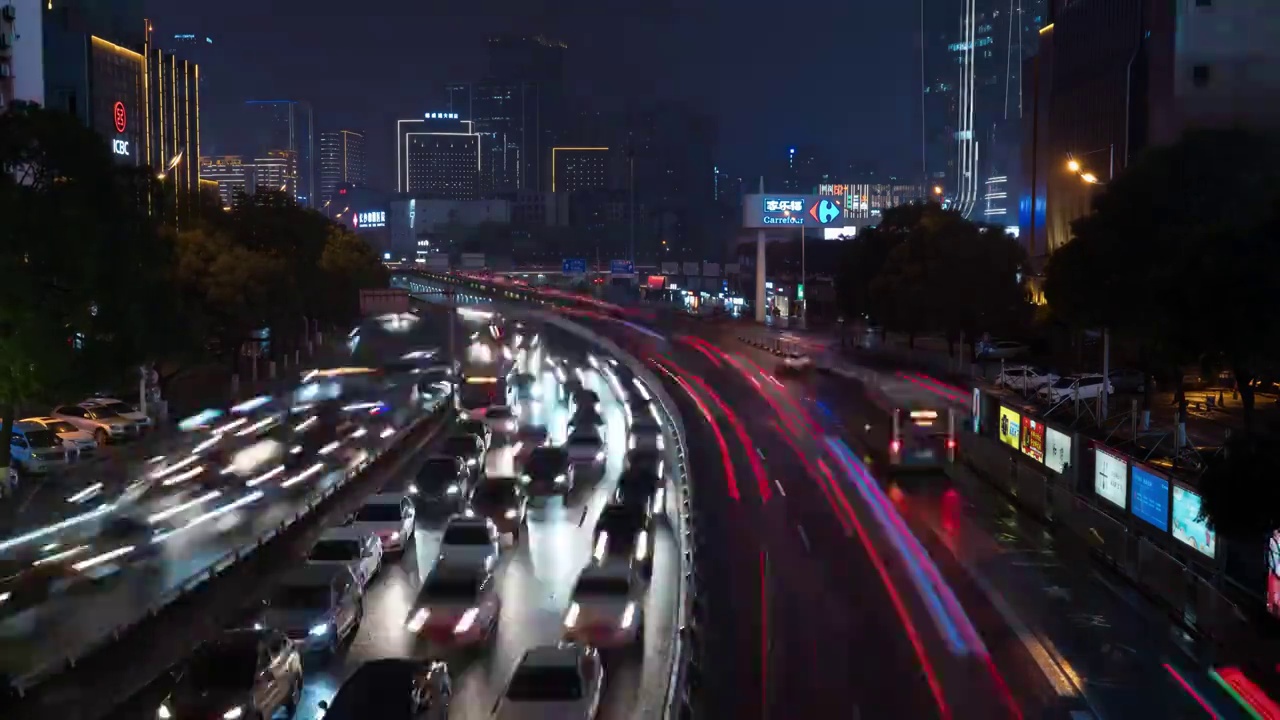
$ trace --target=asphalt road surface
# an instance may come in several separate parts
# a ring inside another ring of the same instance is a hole
[[[529,647],[558,641],[574,580],[590,556],[590,538],[594,523],[621,470],[626,443],[621,407],[599,375],[587,372],[588,384],[601,395],[607,427],[606,469],[598,482],[577,492],[568,505],[556,505],[530,512],[529,527],[519,545],[505,552],[498,569],[498,589],[503,601],[497,636],[483,657],[455,666],[453,718],[488,718],[520,656]],[[388,657],[423,657],[427,651],[403,628],[419,590],[436,557],[440,534],[440,525],[421,519],[412,548],[394,562],[389,559],[365,595],[365,617],[355,637],[331,661],[307,657],[304,696],[298,719],[318,718],[318,702],[332,698],[344,679],[367,660]],[[600,718],[652,717],[660,705],[670,669],[678,558],[670,533],[664,527],[658,532],[653,581],[647,594],[644,653],[621,654],[606,658],[606,688]],[[569,416],[560,404],[542,403],[522,406],[522,422],[547,426],[555,443],[563,441]],[[163,677],[110,716],[117,720],[151,719],[167,688]],[[549,373],[542,376],[543,384],[555,382]],[[544,397],[552,397],[551,388],[545,387]]]

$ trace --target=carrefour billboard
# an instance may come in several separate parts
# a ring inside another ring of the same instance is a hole
[[[744,197],[743,227],[748,229],[823,228],[842,228],[848,225],[840,198],[813,194],[804,195],[790,194],[749,194]]]

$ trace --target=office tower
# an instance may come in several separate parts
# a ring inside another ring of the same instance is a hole
[[[274,150],[253,159],[253,186],[255,191],[267,191],[282,192],[295,197],[298,195],[296,188],[299,176],[297,154],[290,151]]]
[[[319,201],[322,205],[330,202],[335,194],[339,185],[366,186],[367,182],[365,159],[365,136],[363,132],[351,130],[338,130],[319,133],[318,165]]]
[[[434,112],[425,114],[422,119],[397,120],[397,191],[418,197],[467,200],[479,198],[481,189],[482,137],[472,130],[473,121],[462,120],[458,112]]]
[[[231,208],[239,195],[251,195],[255,185],[254,170],[252,162],[246,164],[241,156],[215,156],[200,158],[200,180],[216,182],[219,199],[224,208]]]
[[[199,191],[199,166],[202,126],[199,108],[199,67],[188,60],[148,44],[144,89],[147,97],[147,114],[146,163],[174,184],[181,211],[183,202],[193,202]]]
[[[315,201],[315,143],[312,110],[307,102],[286,100],[248,101],[244,107],[243,123],[239,126],[248,133],[243,143],[247,151],[243,154],[256,158],[273,157],[279,154],[294,157],[293,167],[297,177],[288,185],[291,193],[300,205],[311,208]]]
[[[0,37],[6,38],[0,44],[0,112],[4,111],[13,100],[43,104],[45,99],[42,18],[42,0],[8,0],[0,17]]]
[[[581,191],[609,190],[610,166],[611,155],[608,147],[556,147],[551,150],[552,171],[551,184],[551,191],[571,193]]]

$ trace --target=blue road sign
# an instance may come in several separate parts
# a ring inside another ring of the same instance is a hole
[[[566,274],[585,274],[587,266],[586,260],[582,258],[567,258],[562,260],[562,271]]]
[[[611,260],[611,273],[619,275],[635,275],[634,263],[626,260]]]

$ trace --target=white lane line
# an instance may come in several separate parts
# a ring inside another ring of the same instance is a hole
[[[797,525],[798,532],[807,552],[811,552],[811,546],[806,534],[802,526],[801,525]]]
[[[784,497],[787,495],[782,485],[779,480],[775,479],[774,482],[780,494]]]

